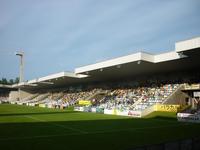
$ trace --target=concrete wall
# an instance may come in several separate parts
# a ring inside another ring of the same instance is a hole
[[[31,95],[32,95],[34,94],[27,91],[21,90],[19,95],[19,91],[11,91],[9,94],[9,101],[14,101],[20,98],[21,96],[21,100],[22,99]]]
[[[186,104],[185,99],[186,98],[189,96],[185,93],[181,91],[185,88],[184,87],[182,84],[181,87],[177,89],[178,90],[174,92],[166,101],[166,102],[163,103],[166,104],[176,104],[185,105]]]
[[[9,101],[14,101],[18,99],[19,98],[19,94],[18,91],[11,91],[9,94]]]

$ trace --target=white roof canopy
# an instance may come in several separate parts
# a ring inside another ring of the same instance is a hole
[[[188,66],[189,67],[199,66],[200,67],[198,62],[200,54],[200,37],[195,38],[175,43],[175,50],[173,51],[155,55],[144,52],[140,52],[133,54],[112,59],[97,63],[77,68],[76,67],[74,72],[62,72],[53,74],[24,82],[17,84],[13,85],[12,87],[40,86],[44,85],[57,84],[64,84],[81,82],[89,80],[98,80],[98,78],[102,78],[110,77],[112,78],[113,73],[123,76],[123,74],[127,74],[144,73],[150,71],[154,72],[155,71],[160,71],[174,69],[183,69]],[[142,62],[139,68],[138,66]],[[118,70],[115,69],[118,68]]]

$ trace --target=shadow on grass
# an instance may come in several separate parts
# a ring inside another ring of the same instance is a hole
[[[161,120],[165,120],[168,121],[166,120],[171,121],[176,121],[178,119],[174,117],[160,116],[159,115],[157,116],[152,117],[152,119]],[[149,119],[150,119],[150,118],[149,117]]]
[[[105,149],[114,150],[123,150],[135,146],[154,143],[158,143],[176,138],[182,138],[182,136],[194,136],[197,134],[196,130],[200,130],[200,126],[194,126],[192,129],[191,126],[182,126],[182,124],[175,121],[172,123],[161,121],[157,117],[158,122],[154,119],[135,119],[131,118],[121,119],[109,119],[93,118],[94,120],[54,121],[48,121],[47,117],[45,121],[29,122],[5,123],[0,123],[0,144],[2,149],[9,149],[14,150],[21,149],[28,149],[32,150],[37,149],[60,149],[79,150],[83,149],[92,150],[101,150]],[[63,117],[73,118],[70,114],[72,112],[52,112],[55,113],[68,113],[68,116],[64,115]],[[38,116],[33,116],[38,120],[41,118]],[[44,113],[47,114],[53,114],[52,113]],[[35,115],[36,113],[32,113]]]

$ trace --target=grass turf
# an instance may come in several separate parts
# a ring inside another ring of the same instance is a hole
[[[167,113],[157,112],[150,115],[146,118],[138,119],[127,117],[82,112],[75,112],[71,110],[60,110],[44,108],[22,106],[16,105],[2,104],[0,107],[0,147],[3,149],[11,149],[15,150],[20,149],[61,149],[78,150],[82,149],[93,150],[93,149],[100,150],[106,149],[113,150],[124,150],[138,146],[159,143],[181,139],[199,136],[200,124],[184,123],[177,122],[176,117],[174,113]]]

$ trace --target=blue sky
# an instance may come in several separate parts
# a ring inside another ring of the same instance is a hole
[[[141,51],[145,51],[151,53],[159,53],[174,50],[174,42],[198,36],[200,36],[200,0],[122,0],[41,0],[0,0],[0,77],[13,78],[17,77],[19,73],[19,58],[14,55],[15,51],[22,50],[25,52],[25,79],[27,80],[44,76],[53,73],[64,71],[73,71],[74,68],[117,57]]]

